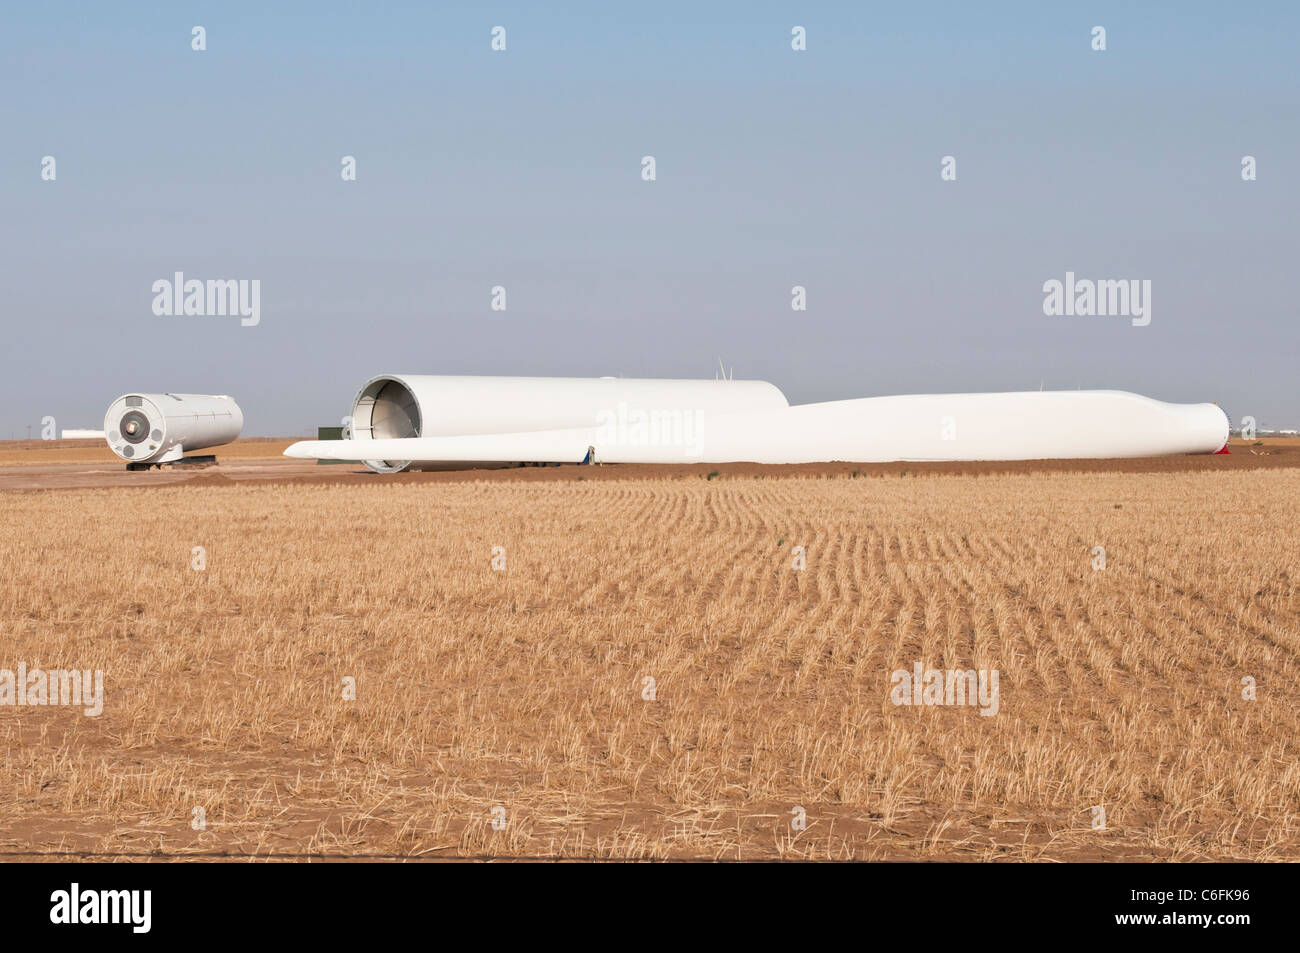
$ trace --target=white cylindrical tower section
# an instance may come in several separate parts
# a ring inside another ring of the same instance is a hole
[[[350,437],[364,440],[531,432],[597,426],[603,419],[640,414],[689,414],[702,415],[787,408],[789,404],[780,390],[766,381],[452,376],[429,375],[380,375],[364,383],[353,405]],[[395,472],[432,461],[364,461],[377,472]]]
[[[126,394],[111,403],[105,418],[105,436],[109,446],[119,457],[131,463],[165,463],[180,459],[185,452],[229,443],[239,437],[243,424],[242,412],[231,396],[166,394]]]

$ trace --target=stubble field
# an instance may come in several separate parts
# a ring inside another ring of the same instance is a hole
[[[106,695],[98,718],[69,707],[0,706],[0,850],[9,856],[470,857],[989,859],[1300,859],[1300,534],[1294,530],[1300,471],[918,475],[769,477],[761,474],[584,480],[577,470],[543,481],[213,484],[0,493],[0,667],[102,669]],[[891,672],[921,669],[998,671],[996,715],[971,705],[896,705]]]

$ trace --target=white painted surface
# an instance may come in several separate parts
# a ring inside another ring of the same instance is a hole
[[[567,430],[594,427],[608,416],[631,412],[684,415],[691,418],[736,411],[781,410],[789,407],[784,395],[774,386],[764,381],[578,378],[379,375],[364,384],[353,404],[351,434],[353,440],[396,439],[417,434],[425,438]],[[387,473],[409,467],[436,466],[446,462],[489,462],[496,457],[467,461],[463,458],[378,456],[364,458],[370,468]],[[415,452],[420,445],[402,444],[396,447]]]
[[[184,452],[221,445],[235,440],[243,428],[243,413],[233,399],[227,396],[182,394],[126,394],[114,401],[105,416],[105,435],[109,446],[122,459],[135,463],[178,459]],[[148,422],[148,434],[139,443],[127,439],[122,426],[130,411],[139,411]],[[139,399],[139,407],[129,406],[128,402]]]
[[[752,411],[706,414],[696,432],[668,442],[636,429],[586,426],[525,432],[464,434],[377,441],[305,441],[289,447],[286,456],[356,460],[362,454],[383,458],[454,462],[580,462],[592,446],[598,461],[613,463],[766,463],[1009,460],[1133,457],[1216,452],[1227,443],[1229,423],[1223,411],[1214,404],[1172,404],[1117,390],[877,397]]]

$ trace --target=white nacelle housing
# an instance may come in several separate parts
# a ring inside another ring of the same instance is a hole
[[[366,382],[354,400],[348,437],[360,441],[518,433],[596,427],[603,421],[634,417],[685,419],[688,423],[704,416],[744,411],[781,410],[790,406],[780,389],[765,381],[395,375],[380,375]],[[467,465],[463,460],[432,459],[364,460],[367,466],[379,472]],[[468,465],[499,465],[505,461],[487,458]],[[534,462],[529,456],[509,462]]]
[[[109,446],[121,458],[131,463],[166,463],[180,459],[185,452],[226,444],[238,438],[243,426],[243,413],[230,396],[166,394],[130,394],[121,396],[111,404],[105,417],[104,433]]]

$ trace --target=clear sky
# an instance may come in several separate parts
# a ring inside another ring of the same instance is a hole
[[[794,402],[902,393],[1117,387],[1172,401],[1219,400],[1236,423],[1248,413],[1266,427],[1300,425],[1300,321],[1296,234],[1300,203],[1300,5],[1289,3],[714,3],[642,3],[258,3],[4,4],[0,17],[0,285],[4,303],[0,437],[23,436],[49,414],[63,427],[99,427],[110,400],[126,391],[231,393],[245,410],[247,435],[295,435],[338,422],[364,379],[383,372],[712,378],[720,356],[738,377],[770,379]],[[181,271],[187,278],[260,280],[260,324],[243,328],[238,317],[154,315],[152,283]],[[1152,281],[1151,324],[1135,328],[1126,317],[1044,316],[1044,281],[1078,277]],[[792,286],[807,288],[807,311],[791,310]],[[940,180],[942,156],[956,157],[956,181]],[[793,26],[806,27],[807,51],[791,50]],[[495,285],[507,288],[507,311],[490,309]],[[356,156],[356,181],[342,180],[342,156]],[[506,51],[489,48],[495,25],[506,27]],[[1256,157],[1257,180],[1242,181],[1244,155]],[[642,181],[644,155],[656,157],[656,181]],[[206,51],[191,50],[193,26],[205,27]],[[1093,51],[1091,30],[1104,26],[1107,50]],[[43,157],[55,158],[55,181],[42,180]]]

